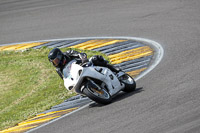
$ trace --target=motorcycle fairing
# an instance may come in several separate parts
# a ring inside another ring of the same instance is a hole
[[[81,86],[84,79],[88,77],[89,78],[97,79],[105,83],[108,89],[111,96],[115,94],[121,90],[121,89],[125,87],[124,84],[121,84],[117,77],[114,75],[112,71],[107,68],[103,67],[96,66],[84,67],[81,66],[77,64],[74,63],[76,62],[71,62],[63,69],[64,77],[64,84],[65,86],[68,90],[75,89],[76,92],[81,93]]]

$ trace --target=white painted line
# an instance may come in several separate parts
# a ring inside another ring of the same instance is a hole
[[[139,80],[140,79],[150,72],[151,71],[159,64],[162,59],[164,55],[164,50],[160,44],[154,41],[148,39],[138,38],[137,37],[138,41],[147,42],[149,46],[150,45],[152,48],[153,46],[154,52],[153,58],[154,58],[152,63],[148,68],[135,78],[135,80]]]
[[[24,133],[29,133],[43,127],[52,123],[63,118],[68,116],[83,109],[89,106],[89,104],[93,103],[95,102],[90,102],[92,103],[89,103],[73,111],[62,116],[52,120],[37,127],[29,130]]]

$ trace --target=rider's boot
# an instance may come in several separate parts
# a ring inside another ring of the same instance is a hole
[[[116,67],[108,63],[107,62],[107,67],[112,71],[117,73],[121,71],[122,70],[118,67]]]
[[[121,69],[114,66],[110,64],[109,63],[108,61],[103,58],[103,57],[99,55],[96,55],[92,57],[88,60],[91,62],[95,65],[97,66],[101,66],[109,68],[111,71],[118,73],[120,70],[121,72]]]

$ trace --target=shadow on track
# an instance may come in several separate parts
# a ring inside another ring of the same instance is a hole
[[[115,102],[120,101],[124,99],[134,95],[138,93],[141,93],[143,90],[144,92],[143,87],[139,87],[141,88],[136,88],[136,90],[132,92],[127,93],[125,92],[121,92],[115,96],[112,100],[112,103],[109,104],[111,104]],[[94,102],[96,103],[92,103],[88,106],[91,108],[94,107],[98,107],[107,106],[102,104],[101,104]]]

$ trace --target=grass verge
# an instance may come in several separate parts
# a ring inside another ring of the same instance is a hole
[[[14,126],[18,123],[22,121],[32,117],[41,112],[51,108],[53,106],[63,102],[66,99],[75,95],[77,95],[73,92],[68,92],[64,87],[62,79],[58,76],[56,72],[54,67],[49,62],[47,56],[51,49],[47,48],[42,48],[40,49],[30,49],[24,52],[20,51],[1,51],[0,54],[0,115],[0,130],[10,127]],[[108,58],[101,53],[93,51],[83,51],[77,49],[75,50],[87,53],[88,58],[94,55],[103,55],[107,60]],[[60,50],[64,51],[69,50],[66,48]]]

